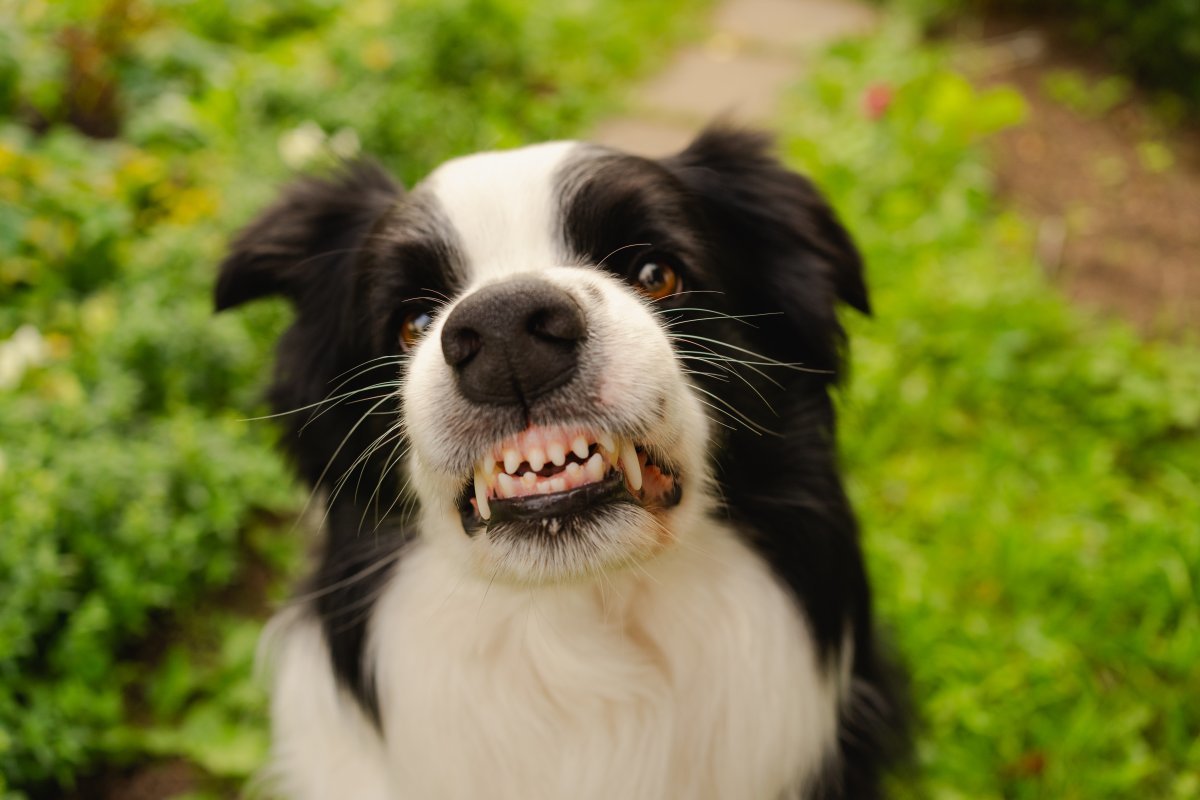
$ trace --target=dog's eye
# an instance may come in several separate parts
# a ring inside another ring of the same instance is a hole
[[[432,322],[432,317],[427,311],[421,310],[408,313],[404,318],[400,332],[401,345],[405,352],[412,350]]]
[[[682,287],[682,281],[677,271],[663,259],[653,259],[646,261],[636,269],[635,286],[644,294],[652,300],[660,300],[678,293]]]

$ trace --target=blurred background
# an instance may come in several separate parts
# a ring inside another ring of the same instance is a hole
[[[224,242],[292,174],[370,152],[410,184],[450,155],[591,133],[645,151],[668,147],[698,126],[705,111],[705,74],[744,76],[733,112],[777,132],[784,157],[827,191],[866,253],[876,316],[852,319],[852,377],[840,395],[844,468],[864,529],[880,618],[911,672],[920,725],[914,769],[893,782],[902,798],[1200,798],[1200,4],[1192,0],[912,0],[870,5],[851,0],[40,0],[0,0],[0,798],[236,798],[266,753],[265,697],[252,672],[257,634],[303,570],[302,491],[275,452],[273,424],[258,420],[272,344],[290,312],[273,301],[214,318],[209,295]]]

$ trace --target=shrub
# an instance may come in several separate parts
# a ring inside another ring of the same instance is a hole
[[[828,190],[865,251],[875,317],[850,317],[853,376],[841,399],[844,464],[863,527],[881,617],[894,634],[910,669],[920,721],[917,777],[897,782],[897,797],[1193,798],[1200,786],[1200,706],[1188,703],[1200,657],[1200,380],[1200,351],[1193,345],[1144,342],[1122,324],[1090,317],[1066,304],[1031,259],[1034,238],[1026,223],[996,207],[978,138],[1021,118],[1021,99],[1011,89],[976,90],[901,30],[874,41],[841,48],[820,64],[787,118],[786,152]]]

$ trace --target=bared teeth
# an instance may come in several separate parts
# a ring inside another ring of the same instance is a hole
[[[587,459],[590,447],[586,439],[582,435],[575,437],[571,444],[572,451],[579,459]]]
[[[488,489],[487,480],[481,468],[477,465],[475,470],[474,479],[474,491],[478,512],[484,521],[490,519],[491,514],[488,499]]]
[[[604,460],[600,453],[596,453],[591,456],[584,466],[585,474],[589,482],[596,482],[602,480],[606,470]]]
[[[597,442],[606,452],[612,456],[614,461],[617,452],[617,448],[614,436],[609,433],[601,433],[597,438]]]
[[[642,488],[643,482],[640,461],[637,455],[635,446],[632,441],[622,438],[620,446],[620,461],[621,467],[630,486],[634,491],[638,491]]]
[[[643,473],[642,460],[633,441],[609,432],[577,434],[570,430],[532,428],[500,444],[474,467],[474,497],[479,514],[485,521],[492,517],[490,501],[535,495],[564,492],[586,484],[600,482],[614,468],[620,469],[631,492],[641,492],[646,478]],[[543,477],[537,474],[551,463],[556,468],[551,476]],[[571,460],[571,454],[580,461]]]

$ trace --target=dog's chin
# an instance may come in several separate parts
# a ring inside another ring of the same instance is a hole
[[[477,536],[473,546],[474,561],[480,575],[488,579],[523,584],[543,584],[586,579],[652,558],[668,547],[674,538],[667,520],[660,515],[632,502],[609,502],[573,514],[535,519],[491,522]]]
[[[589,435],[553,428],[534,428],[497,445],[476,464],[457,501],[463,529],[472,538],[476,564],[488,577],[527,583],[541,583],[581,578],[651,557],[671,543],[670,512],[683,497],[683,478],[668,457],[654,447],[611,434]]]

